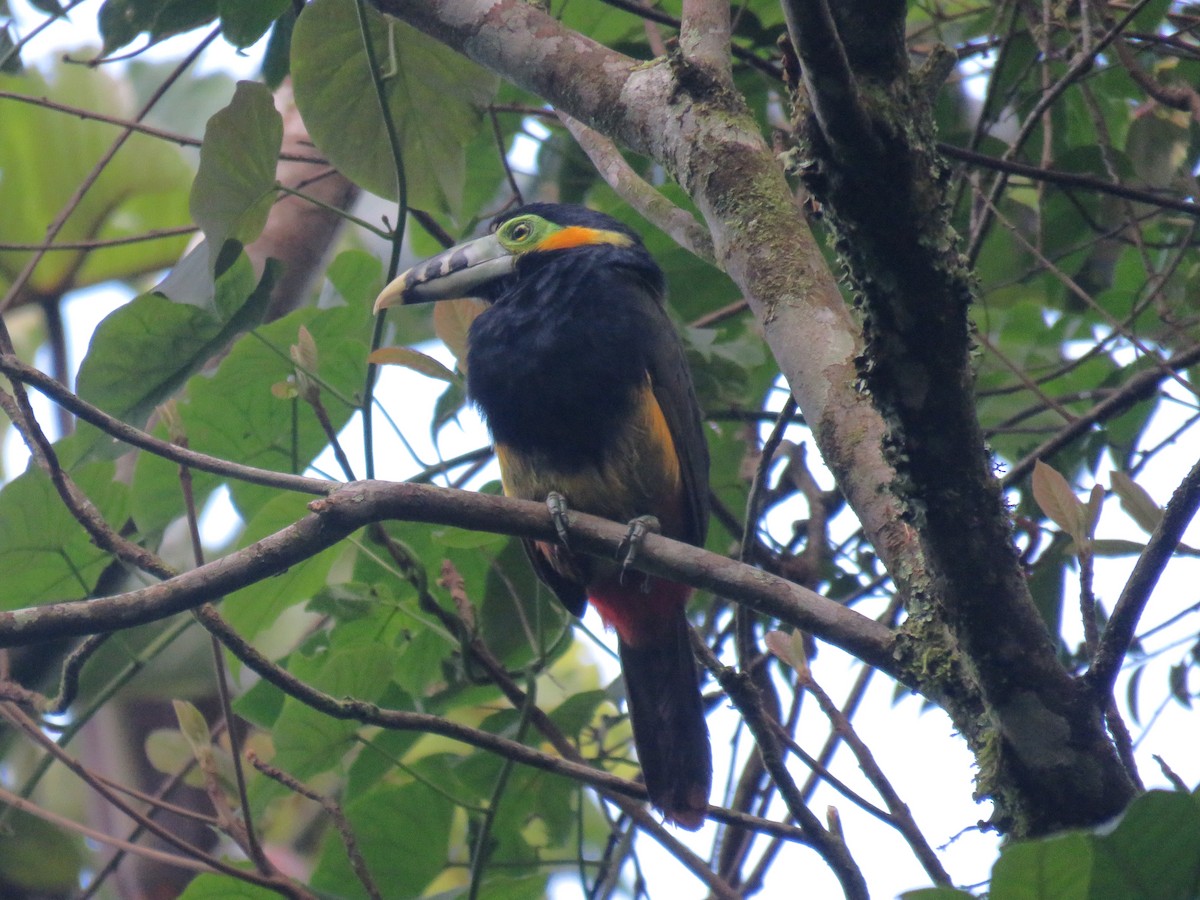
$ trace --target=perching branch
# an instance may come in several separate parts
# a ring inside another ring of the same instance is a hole
[[[0,647],[49,638],[106,632],[152,621],[187,610],[278,573],[335,544],[359,528],[388,519],[442,524],[544,540],[554,540],[557,534],[545,504],[424,485],[364,481],[349,484],[310,504],[309,516],[245,548],[166,581],[123,594],[77,602],[58,603],[0,613]],[[655,535],[649,535],[634,568],[679,581],[746,603],[767,615],[821,637],[895,677],[903,677],[893,658],[893,635],[887,627],[802,587],[724,557]],[[569,529],[573,549],[608,557],[616,553],[627,533],[626,526],[572,511]]]

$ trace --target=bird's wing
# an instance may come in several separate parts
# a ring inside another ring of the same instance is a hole
[[[652,344],[648,366],[653,392],[666,421],[678,456],[684,489],[689,533],[682,538],[697,546],[703,546],[706,538],[709,508],[709,454],[702,418],[682,343],[662,305],[654,303],[656,320],[651,328]]]

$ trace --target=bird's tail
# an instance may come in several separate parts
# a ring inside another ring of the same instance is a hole
[[[702,704],[696,662],[690,645],[689,630],[683,607],[673,605],[671,622],[661,622],[653,640],[642,641],[636,646],[620,638],[618,643],[635,743],[651,802],[664,813],[666,819],[692,831],[702,826],[710,792],[712,769],[710,742]]]

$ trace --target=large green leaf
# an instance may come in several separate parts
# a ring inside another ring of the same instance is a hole
[[[111,125],[68,115],[42,106],[3,100],[0,151],[0,244],[36,244],[44,240],[46,226],[55,219],[120,132]],[[104,240],[140,235],[152,230],[188,224],[186,193],[189,168],[176,147],[145,135],[132,135],[81,199],[57,236],[56,243]],[[186,235],[88,250],[51,251],[41,260],[29,284],[40,295],[55,297],[69,290],[114,279],[125,279],[162,269],[177,259],[187,241]],[[102,71],[67,65],[53,70],[49,81],[33,69],[23,77],[0,76],[0,89],[35,97],[43,97],[120,118],[132,117],[128,93]],[[0,250],[0,290],[5,289],[30,258],[29,251]]]
[[[382,71],[378,73],[399,138],[408,178],[408,198],[410,205],[456,213],[461,203],[465,178],[464,147],[475,135],[480,123],[480,110],[495,94],[496,78],[402,22],[386,19],[367,5],[372,43]],[[398,197],[396,172],[386,130],[375,99],[375,89],[367,63],[354,0],[316,0],[306,7],[296,23],[292,41],[292,72],[296,101],[314,143],[342,173],[373,193],[392,200]]]
[[[265,225],[275,198],[276,164],[282,141],[283,125],[269,90],[262,84],[244,81],[238,83],[232,102],[209,119],[201,149],[200,164],[190,195],[190,212],[207,237],[214,263],[229,239],[245,245],[257,238]]]
[[[1079,833],[1071,833],[1046,840],[1016,844],[1005,851],[993,870],[992,895],[1033,900],[1085,900],[1089,895],[1089,879],[1093,861],[1093,852],[1087,837]]]
[[[1112,833],[1095,837],[1096,860],[1091,897],[1100,900],[1185,900],[1197,897],[1200,890],[1200,805],[1196,796],[1180,792],[1152,791],[1134,801]]]
[[[111,559],[110,555],[97,547],[63,504],[49,479],[40,469],[31,468],[0,490],[0,573],[0,609],[13,609],[40,603],[86,597]],[[113,480],[114,470],[110,463],[96,463],[79,468],[74,474],[75,481],[111,524],[119,524],[126,515],[127,493],[125,485]]]
[[[151,44],[191,30],[212,21],[217,16],[217,0],[106,0],[98,16],[98,25],[104,40],[104,51],[106,55],[130,43],[142,33],[147,33]]]
[[[315,340],[319,352],[318,379],[333,390],[321,393],[333,427],[341,429],[355,409],[338,397],[351,398],[363,385],[371,323],[369,309],[361,305],[320,310],[303,308],[242,338],[221,361],[216,373],[193,376],[177,409],[182,427],[192,449],[238,462],[284,472],[302,472],[327,444],[326,436],[312,412],[299,400],[279,398],[271,389],[295,373],[287,351],[303,325]],[[133,484],[133,515],[143,533],[156,532],[182,514],[176,465],[148,454],[139,456]],[[273,489],[241,483],[231,484],[234,502],[243,517],[251,517],[278,494]],[[197,497],[200,503],[219,482],[216,477],[195,473]],[[378,291],[378,262],[373,263],[377,275],[367,292]]]
[[[360,799],[346,805],[345,810],[363,858],[384,898],[406,900],[419,896],[444,866],[448,855],[453,806],[446,796],[426,784],[416,782],[400,787],[386,783]],[[366,892],[355,877],[336,833],[327,833],[323,852],[310,884],[314,889],[349,898],[367,897]]]
[[[5,828],[0,829],[0,883],[25,890],[18,896],[66,896],[77,887],[79,874],[85,863],[85,858],[81,839],[31,814],[0,805],[0,809],[9,817]]]
[[[226,40],[238,48],[245,48],[257,42],[280,16],[285,14],[289,8],[289,0],[255,0],[251,3],[244,0],[218,0],[218,4],[222,26],[222,33]]]
[[[1194,794],[1153,790],[1135,799],[1114,829],[1106,833],[1073,831],[1039,840],[1017,842],[1005,848],[995,866],[988,896],[995,900],[1190,900],[1200,889],[1200,804]]]
[[[242,254],[215,282],[211,295],[202,290],[184,302],[174,302],[158,292],[146,293],[108,315],[97,328],[76,380],[80,396],[120,419],[141,426],[155,406],[164,401],[234,337],[255,324],[265,310],[279,265],[270,260],[257,284],[249,260]],[[98,445],[105,437],[97,430],[88,428],[85,451]]]
[[[202,873],[188,883],[187,888],[179,896],[179,900],[271,900],[278,897],[278,893],[237,879],[230,876],[213,873]]]
[[[338,767],[342,757],[353,745],[353,736],[360,726],[355,722],[332,718],[289,697],[274,727],[273,736],[277,764],[301,779]],[[378,699],[387,685],[392,666],[390,649],[382,644],[361,640],[341,648],[323,645],[313,648],[310,655],[292,654],[288,669],[297,677],[316,688],[338,698],[351,697],[371,702]]]
[[[285,609],[306,602],[321,589],[341,549],[335,546],[307,558],[275,576],[260,581],[230,594],[222,606],[222,611],[230,625],[248,640],[252,640],[274,624]],[[306,503],[310,498],[293,494],[277,494],[273,500],[265,505],[248,524],[239,541],[239,547],[245,547],[287,527],[307,514]]]

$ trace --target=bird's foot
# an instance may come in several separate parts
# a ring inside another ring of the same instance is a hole
[[[569,516],[569,508],[565,496],[556,491],[550,491],[546,498],[546,505],[551,515],[560,542],[563,547],[569,549],[569,537],[568,532]]]
[[[636,559],[641,544],[646,534],[652,532],[656,534],[661,533],[661,526],[659,520],[651,515],[643,515],[635,518],[629,522],[627,532],[617,551],[617,556],[622,559],[622,566],[620,580],[624,585],[626,572]],[[643,578],[642,590],[648,592],[650,588],[650,578]]]

